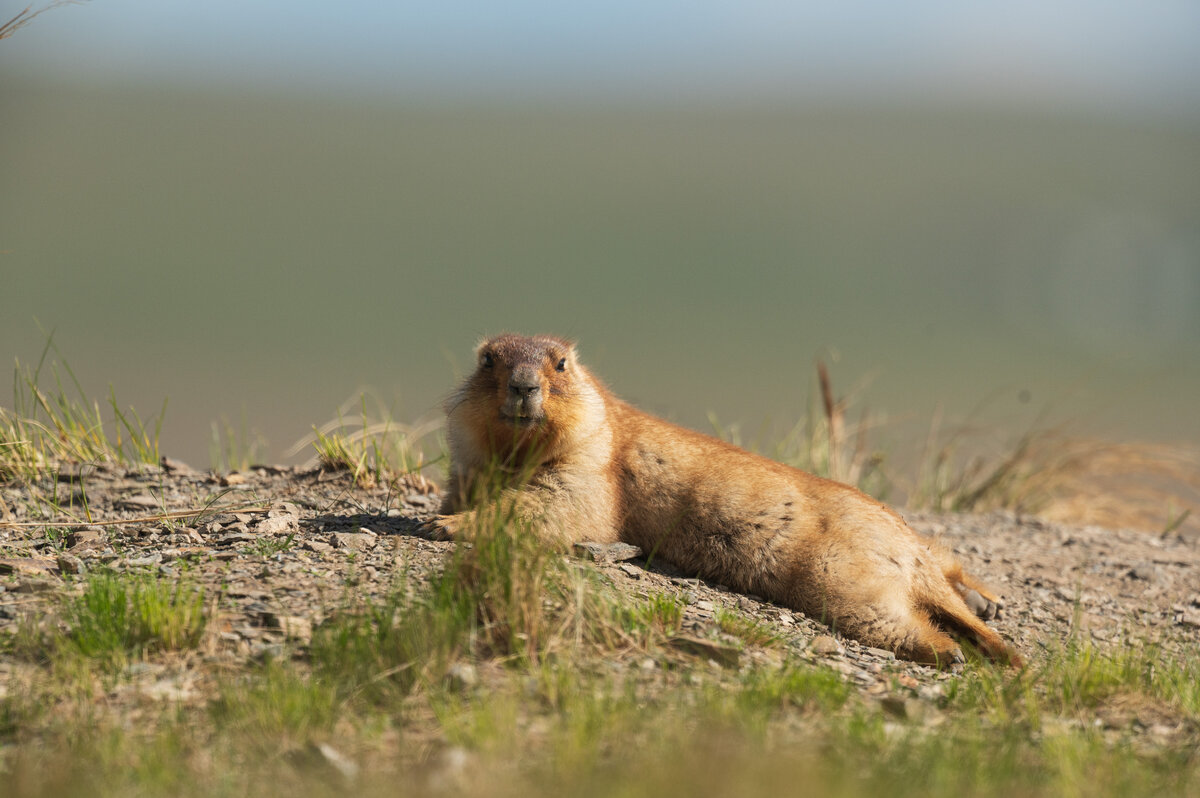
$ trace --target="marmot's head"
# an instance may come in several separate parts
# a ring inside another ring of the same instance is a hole
[[[557,337],[505,334],[484,341],[476,349],[476,366],[473,373],[448,401],[446,410],[453,420],[469,425],[477,437],[477,444],[493,451],[508,449],[511,445],[535,444],[552,449],[557,441],[574,426],[581,413],[576,404],[580,376],[573,343]]]

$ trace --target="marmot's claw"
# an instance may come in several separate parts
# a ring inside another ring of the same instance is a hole
[[[422,536],[431,540],[442,541],[451,541],[455,539],[455,530],[457,526],[452,516],[443,515],[422,523],[418,526],[418,531]]]

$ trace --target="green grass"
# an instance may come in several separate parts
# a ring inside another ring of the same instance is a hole
[[[267,449],[266,441],[249,427],[249,422],[243,412],[239,425],[235,427],[227,418],[212,422],[209,446],[209,458],[211,468],[219,473],[248,470],[252,465],[263,463],[263,456]]]
[[[13,410],[0,407],[0,477],[35,478],[45,470],[63,463],[115,462],[130,465],[159,463],[158,443],[166,407],[166,401],[157,417],[145,422],[133,408],[122,408],[111,385],[107,402],[111,416],[104,418],[99,401],[89,400],[49,334],[36,366],[15,365]],[[47,361],[52,352],[59,360]]]
[[[86,658],[114,665],[121,665],[131,658],[138,659],[158,651],[174,651],[198,647],[205,628],[204,591],[183,582],[173,582],[148,576],[101,573],[88,578],[82,593],[69,601],[64,614],[69,631],[66,637],[57,640],[63,648]]]
[[[334,471],[349,471],[360,486],[370,487],[391,482],[401,475],[415,473],[437,462],[438,458],[427,461],[424,439],[441,426],[441,421],[426,421],[409,424],[396,421],[385,403],[375,396],[362,392],[355,400],[350,400],[337,410],[335,419],[313,429],[312,434],[302,439],[287,451],[288,456],[299,454],[310,447],[316,456],[310,464]],[[355,403],[359,408],[359,419],[347,420],[347,414]]]
[[[485,558],[453,563],[419,590],[415,574],[381,602],[358,601],[320,627],[310,650],[224,676],[215,697],[199,709],[158,710],[133,727],[95,705],[95,692],[68,693],[61,674],[0,698],[0,771],[16,795],[235,795],[251,787],[257,794],[316,796],[352,786],[323,763],[314,746],[325,743],[363,767],[352,788],[358,795],[435,794],[448,786],[473,795],[755,795],[800,789],[822,795],[973,796],[1087,796],[1189,795],[1200,785],[1200,770],[1191,756],[1200,726],[1199,651],[1133,642],[1112,652],[1075,642],[1049,653],[1023,674],[982,665],[944,683],[942,698],[926,702],[926,720],[897,720],[851,688],[837,672],[797,659],[721,671],[696,658],[646,670],[635,663],[656,650],[608,627],[634,616],[667,634],[677,621],[679,605],[669,595],[623,606],[618,614],[578,612],[582,604],[611,608],[616,600],[600,581],[543,563],[542,580],[589,594],[572,607],[552,603],[533,627],[523,594],[487,595],[505,585],[518,554]],[[131,619],[140,587],[98,578],[81,594],[62,644],[90,653],[77,667],[99,667],[105,652],[149,652],[181,637],[145,629],[180,628]],[[1142,746],[1130,732],[1149,716],[1179,731],[1158,743]],[[473,685],[444,678],[450,662],[472,662],[484,675]],[[152,605],[171,605],[173,593],[151,587]],[[108,625],[95,619],[125,612],[126,622]]]
[[[714,613],[719,630],[736,637],[751,645],[767,647],[776,645],[780,640],[776,630],[764,623],[747,617],[735,610],[720,606]]]

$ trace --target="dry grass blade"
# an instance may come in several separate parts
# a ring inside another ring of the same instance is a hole
[[[80,521],[76,520],[55,521],[45,520],[33,522],[17,522],[6,520],[0,521],[0,528],[37,528],[49,526],[60,528],[70,528],[96,526],[100,527],[152,523],[196,518],[224,513],[260,514],[268,512],[270,508],[261,506],[240,507],[236,506],[212,506],[198,509],[174,511],[125,519],[95,520]]]
[[[28,6],[6,22],[0,25],[0,40],[8,38],[21,28],[43,13],[57,7],[65,5],[80,4],[86,0],[57,0],[35,11],[32,5]]]
[[[403,474],[418,473],[437,459],[427,461],[425,440],[443,425],[441,419],[424,419],[411,424],[396,421],[378,396],[371,395],[372,409],[368,405],[368,392],[364,391],[339,407],[335,418],[320,426],[315,426],[312,433],[297,441],[285,454],[291,457],[312,446],[316,455],[304,464],[309,468],[319,466],[326,469],[351,472],[357,485],[367,487],[393,480]],[[348,412],[358,404],[359,418],[347,417]]]
[[[992,455],[980,452],[968,457],[956,456],[957,447],[978,446],[979,433],[956,432],[942,445],[937,447],[939,416],[935,416],[917,482],[908,504],[914,508],[968,512],[983,512],[999,509],[1039,515],[1050,520],[1115,528],[1132,528],[1167,533],[1200,528],[1192,511],[1200,502],[1200,455],[1184,447],[1147,443],[1114,443],[1065,433],[1061,428],[1036,428],[1022,435],[1007,451]]]

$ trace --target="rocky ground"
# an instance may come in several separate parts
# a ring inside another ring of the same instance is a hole
[[[219,477],[165,459],[163,467],[140,471],[102,465],[66,470],[35,488],[84,522],[62,513],[48,522],[46,501],[32,503],[30,487],[0,485],[0,633],[14,631],[22,618],[49,615],[80,582],[78,576],[102,568],[186,576],[219,598],[208,660],[236,664],[305,644],[321,621],[349,595],[383,597],[401,568],[417,580],[439,567],[456,544],[425,539],[418,529],[439,504],[435,485],[417,476],[377,490],[358,488],[345,473],[266,467]],[[1200,631],[1200,542],[1182,537],[1059,525],[1008,514],[977,516],[909,513],[911,525],[954,549],[972,573],[994,586],[1007,602],[1002,617],[992,623],[1035,667],[1042,651],[1062,644],[1074,633],[1104,647],[1135,639],[1195,651]],[[862,692],[898,715],[920,713],[955,675],[895,660],[891,653],[863,647],[800,614],[614,551],[579,549],[575,557],[589,559],[615,586],[631,596],[675,594],[687,602],[682,627],[674,642],[674,656],[712,659],[715,670],[790,655],[829,664]],[[148,662],[124,690],[171,700],[204,700],[207,670]],[[736,609],[783,641],[766,647],[736,643],[717,631],[716,615],[722,607]],[[655,662],[637,651],[617,657],[616,667],[654,669]],[[29,665],[0,656],[0,693],[12,671]],[[1146,717],[1142,726],[1169,735],[1172,721]]]

